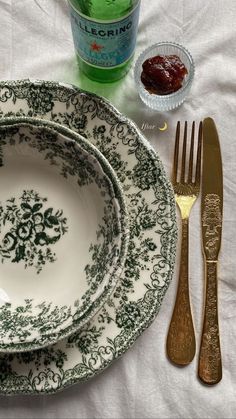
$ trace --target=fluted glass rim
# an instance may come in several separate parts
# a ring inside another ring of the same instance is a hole
[[[142,51],[137,60],[134,67],[134,74],[135,82],[137,86],[139,94],[142,100],[149,106],[154,109],[169,110],[173,109],[180,105],[185,99],[191,87],[194,78],[195,70],[195,66],[193,58],[191,54],[187,48],[176,42],[163,41],[152,45]],[[142,69],[142,65],[152,51],[156,50],[160,47],[166,47],[164,46],[175,48],[175,54],[178,55],[178,51],[182,53],[188,62],[189,66],[188,71],[188,76],[185,80],[183,85],[180,89],[175,92],[168,94],[164,95],[152,94],[147,91],[142,83],[140,78]]]

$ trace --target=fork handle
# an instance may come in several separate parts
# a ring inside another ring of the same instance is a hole
[[[189,295],[188,272],[189,223],[189,219],[185,217],[182,221],[182,236],[181,247],[180,266],[178,286],[175,304],[169,328],[167,339],[167,354],[170,360],[175,364],[184,366],[190,363],[194,357],[196,349],[195,337]]]
[[[210,385],[218,383],[222,377],[222,367],[219,332],[218,318],[217,283],[217,261],[205,261],[206,283],[206,287],[205,306],[203,327],[200,351],[199,357],[198,374],[199,378],[206,384]]]

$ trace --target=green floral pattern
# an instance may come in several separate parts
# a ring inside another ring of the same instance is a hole
[[[33,266],[39,274],[43,267],[48,262],[53,263],[56,259],[56,255],[50,248],[68,231],[67,220],[63,215],[63,210],[55,210],[50,207],[45,207],[45,202],[47,202],[47,198],[41,198],[38,193],[32,190],[30,191],[24,191],[22,195],[19,199],[19,204],[15,197],[9,198],[4,206],[0,204],[0,234],[3,229],[6,231],[0,244],[0,254],[2,263],[7,260],[16,263],[23,262],[25,268]]]
[[[24,304],[13,309],[10,302],[0,306],[0,320],[1,324],[0,333],[0,339],[7,338],[9,342],[18,339],[18,342],[21,342],[21,350],[25,347],[27,348],[27,339],[31,337],[33,330],[40,334],[41,343],[43,344],[44,340],[47,340],[47,334],[57,335],[57,331],[58,325],[62,325],[68,321],[71,317],[71,308],[66,306],[63,307],[53,306],[52,303],[47,304],[44,302],[33,308],[32,301],[33,300],[25,299]],[[30,346],[35,342],[37,345],[37,338],[35,341],[31,341]],[[1,345],[1,349],[4,350],[4,345]]]
[[[6,394],[27,394],[52,393],[73,384],[89,379],[103,370],[130,347],[137,338],[151,323],[157,315],[172,276],[175,257],[176,233],[175,205],[173,192],[158,156],[149,146],[132,122],[125,118],[106,101],[92,94],[81,91],[71,86],[67,87],[56,83],[23,81],[1,84],[0,95],[2,116],[21,114],[29,116],[39,114],[32,104],[29,108],[30,88],[46,88],[47,92],[40,102],[40,116],[63,124],[80,133],[98,147],[114,168],[123,186],[130,219],[130,241],[124,270],[112,295],[94,317],[77,333],[51,347],[25,354],[5,355],[0,356],[0,368],[3,372],[0,378],[0,392]],[[11,104],[11,111],[3,105],[7,102]]]
[[[101,154],[87,142],[67,129],[48,122],[23,118],[16,120],[12,117],[0,125],[0,147],[1,169],[8,165],[8,157],[20,147],[26,147],[27,158],[33,153],[40,157],[40,162],[46,162],[59,174],[73,183],[73,188],[93,188],[101,198],[98,202],[97,225],[95,223],[94,241],[86,244],[89,263],[80,262],[84,273],[81,278],[74,271],[75,279],[82,282],[83,293],[71,296],[70,303],[65,307],[58,306],[56,297],[41,297],[43,301],[36,296],[30,296],[30,304],[26,301],[17,306],[14,300],[8,305],[0,306],[0,349],[14,352],[18,350],[31,350],[54,343],[73,332],[87,322],[106,300],[112,291],[124,264],[129,234],[127,212],[120,186],[114,173]],[[0,261],[6,264],[17,264],[25,269],[35,268],[38,278],[46,265],[57,260],[53,247],[68,230],[68,220],[61,209],[55,209],[47,204],[48,198],[41,197],[38,192],[31,190],[24,190],[21,196],[7,199],[5,203],[0,204]],[[61,314],[66,309],[68,314],[65,319]],[[57,275],[56,269],[53,275]]]

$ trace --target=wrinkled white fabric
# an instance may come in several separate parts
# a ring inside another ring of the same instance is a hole
[[[179,252],[177,258],[175,275],[156,319],[149,329],[139,338],[131,349],[104,372],[85,384],[76,385],[54,396],[0,397],[0,418],[74,418],[87,419],[146,418],[236,418],[236,276],[235,272],[236,236],[235,210],[236,206],[236,54],[236,2],[232,0],[142,0],[136,56],[147,46],[159,41],[166,40],[179,42],[190,50],[195,60],[196,72],[191,92],[185,103],[175,111],[163,113],[153,112],[142,104],[137,94],[132,71],[122,80],[112,85],[102,85],[89,81],[79,72],[76,63],[66,0],[0,0],[1,33],[0,38],[0,79],[12,79],[33,78],[69,82],[106,97],[122,112],[135,121],[141,129],[145,122],[155,127],[143,131],[147,138],[159,153],[168,175],[171,171],[176,120],[199,120],[207,116],[215,118],[221,140],[224,174],[224,216],[222,246],[219,268],[219,311],[223,365],[223,380],[212,388],[204,386],[197,380],[197,364],[201,331],[204,283],[203,260],[201,253],[200,212],[200,199],[196,204],[191,214],[190,235],[190,276],[191,299],[196,332],[197,346],[196,357],[190,365],[181,369],[170,364],[165,355],[166,336],[174,302],[177,281]],[[169,129],[161,133],[158,128],[166,121]]]

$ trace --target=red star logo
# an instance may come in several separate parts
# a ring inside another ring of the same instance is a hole
[[[90,47],[92,51],[99,52],[100,52],[103,47],[103,46],[96,43],[96,41],[92,42],[94,43],[91,43]]]

